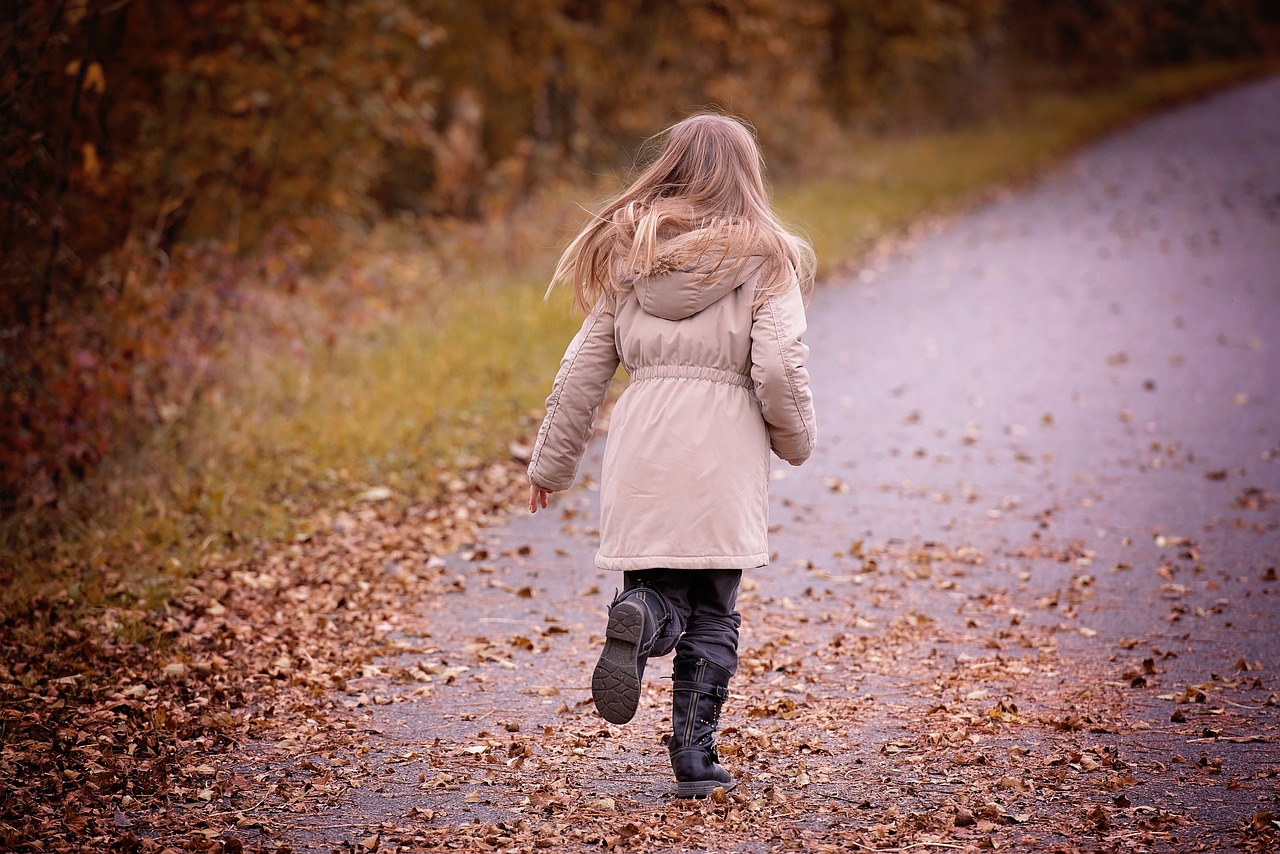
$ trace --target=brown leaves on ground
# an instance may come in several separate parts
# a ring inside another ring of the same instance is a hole
[[[748,577],[740,601],[751,628],[722,723],[721,754],[740,786],[700,802],[673,801],[663,742],[668,686],[648,679],[637,722],[623,730],[595,717],[583,672],[592,634],[563,618],[579,587],[528,585],[531,550],[476,543],[476,526],[520,500],[523,481],[511,465],[473,473],[445,505],[401,513],[374,502],[332,519],[323,533],[245,560],[212,564],[167,606],[150,611],[131,601],[71,620],[71,590],[4,616],[3,732],[0,845],[15,848],[234,851],[330,850],[339,838],[358,851],[575,849],[659,851],[695,844],[805,851],[942,848],[1095,849],[1217,846],[1227,837],[1193,806],[1216,798],[1256,798],[1259,806],[1230,838],[1246,851],[1265,851],[1276,842],[1275,812],[1263,794],[1275,790],[1277,769],[1264,752],[1274,743],[1276,701],[1263,663],[1240,659],[1194,684],[1170,678],[1177,657],[1137,637],[1111,644],[1078,625],[1078,609],[1092,594],[1091,557],[1081,544],[1014,550],[1006,584],[975,577],[992,556],[970,546],[853,544],[826,568],[801,560],[766,586]],[[1054,567],[1061,587],[1054,596],[1017,592],[1015,580]],[[388,711],[418,707],[419,722],[398,741],[384,729]],[[483,629],[459,615],[495,606]],[[496,605],[509,602],[528,620],[498,616]],[[954,603],[951,611],[920,597],[926,593]],[[1096,655],[1062,650],[1084,644]],[[563,513],[566,529],[582,521]]]
[[[578,660],[591,654],[579,636],[522,629],[508,636],[433,628],[433,645],[411,657],[437,676],[424,696],[411,682],[370,675],[348,684],[347,693],[367,700],[349,711],[346,740],[330,738],[318,752],[308,817],[283,813],[292,804],[271,793],[269,806],[245,810],[243,819],[285,836],[292,844],[319,851],[346,837],[370,851],[668,850],[691,845],[797,851],[891,850],[917,847],[1026,850],[1213,849],[1228,839],[1194,805],[1219,796],[1258,797],[1274,783],[1276,768],[1222,760],[1222,750],[1249,732],[1267,745],[1275,733],[1255,712],[1275,707],[1255,665],[1168,694],[1167,667],[1155,652],[1124,665],[1139,642],[1120,644],[1123,657],[1062,655],[1061,638],[1101,644],[1060,620],[1059,605],[1043,609],[1054,619],[1039,623],[1013,607],[1006,593],[967,598],[956,614],[928,618],[906,605],[916,588],[961,579],[980,561],[974,549],[934,546],[856,548],[865,571],[841,579],[807,562],[798,568],[812,583],[800,597],[773,596],[747,578],[741,602],[752,630],[722,723],[720,753],[740,784],[734,791],[697,802],[674,801],[662,738],[668,689],[660,678],[648,680],[637,721],[622,729],[595,716]],[[489,604],[520,598],[520,587],[500,581],[507,568],[519,577],[524,552],[470,552]],[[376,709],[424,703],[404,743],[378,733],[387,717]],[[1144,704],[1189,710],[1178,728],[1153,727],[1133,711]],[[1267,818],[1239,829],[1241,845],[1266,851]],[[282,785],[291,774],[289,761],[274,764],[268,785]],[[1130,666],[1151,681],[1140,685],[1119,677]],[[505,688],[529,699],[505,700],[492,693]],[[526,614],[537,617],[540,598]]]
[[[326,530],[290,546],[243,560],[211,562],[169,601],[154,609],[130,595],[123,581],[106,571],[79,583],[99,585],[111,605],[90,613],[76,603],[77,589],[55,589],[0,613],[0,780],[0,849],[97,850],[112,840],[140,850],[159,850],[165,841],[194,850],[224,850],[223,833],[240,821],[225,806],[237,793],[260,794],[265,779],[231,770],[226,758],[256,737],[303,745],[346,733],[341,719],[323,710],[334,702],[325,695],[366,672],[375,656],[395,646],[387,642],[413,601],[462,589],[462,581],[449,576],[439,556],[473,540],[476,528],[508,505],[521,481],[515,466],[500,464],[466,475],[464,486],[439,505],[397,513],[366,505],[334,518]],[[324,773],[317,780],[271,788],[287,807],[327,790]]]

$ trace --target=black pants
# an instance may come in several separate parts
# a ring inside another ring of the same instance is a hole
[[[624,591],[643,586],[664,594],[671,607],[672,620],[655,640],[650,656],[663,656],[675,651],[677,658],[704,658],[728,670],[731,675],[736,672],[738,661],[738,641],[741,617],[735,606],[742,573],[740,569],[690,570],[680,569],[650,569],[624,572]]]

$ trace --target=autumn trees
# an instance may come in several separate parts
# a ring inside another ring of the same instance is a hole
[[[60,229],[75,259],[55,250],[53,280],[77,278],[130,230],[156,231],[165,240],[210,238],[253,247],[278,223],[335,211],[368,219],[400,206],[426,214],[480,215],[485,195],[508,193],[552,168],[615,166],[631,146],[683,109],[713,104],[753,117],[775,156],[800,157],[816,124],[830,120],[879,125],[972,119],[1029,73],[1104,80],[1150,64],[1258,51],[1273,34],[1278,14],[1256,0],[1165,0],[1134,5],[1081,0],[792,0],[527,0],[523,2],[418,0],[187,2],[36,0],[15,5],[4,28],[4,230],[23,258],[6,255],[6,278],[44,278],[46,238]]]

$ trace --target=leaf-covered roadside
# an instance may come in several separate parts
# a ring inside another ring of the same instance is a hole
[[[358,676],[418,597],[440,593],[446,585],[438,555],[472,539],[476,528],[508,504],[519,479],[516,464],[497,464],[459,477],[437,505],[385,512],[375,500],[332,518],[326,529],[286,548],[235,560],[214,561],[162,607],[154,610],[127,594],[128,587],[107,570],[91,581],[117,603],[86,614],[74,600],[82,590],[58,588],[0,616],[0,780],[0,846],[8,850],[159,850],[162,842],[191,850],[223,850],[221,830],[204,837],[187,812],[179,823],[169,815],[179,805],[215,805],[225,794],[255,788],[251,778],[214,772],[215,760],[252,738],[310,737],[341,723],[314,714],[316,698]],[[221,829],[224,817],[211,807],[206,819]]]
[[[594,715],[580,668],[596,642],[599,585],[576,588],[537,569],[574,561],[555,544],[491,543],[478,529],[521,498],[518,466],[508,462],[461,477],[441,505],[391,512],[372,489],[362,505],[289,547],[211,566],[160,612],[121,605],[68,624],[57,596],[5,617],[4,724],[2,844],[14,850],[332,851],[336,837],[358,851],[602,849],[657,852],[696,843],[718,849],[819,851],[930,848],[961,850],[1272,850],[1279,836],[1275,810],[1259,809],[1227,834],[1187,804],[1242,797],[1263,805],[1276,790],[1276,696],[1266,664],[1241,660],[1191,681],[1174,652],[1135,636],[1105,646],[1080,616],[1098,583],[1092,550],[1078,541],[1055,546],[1040,538],[994,551],[965,544],[863,544],[779,567],[768,588],[749,578],[741,600],[752,629],[724,721],[720,751],[743,783],[737,791],[690,804],[670,800],[659,724],[668,689],[660,678],[648,681],[638,726],[614,728]],[[1170,625],[1191,620],[1197,636],[1221,616],[1201,589],[1166,589]],[[1191,571],[1199,552],[1189,539],[1160,535],[1169,559],[1152,570],[1159,580]],[[591,540],[591,520],[566,506],[560,512],[565,549]],[[412,723],[401,739],[385,729],[389,711]]]
[[[1176,655],[1134,638],[1102,646],[1078,620],[1074,607],[1089,596],[1084,572],[1067,573],[1064,593],[1024,611],[1017,595],[973,595],[985,566],[1017,551],[986,553],[970,546],[865,547],[857,574],[837,573],[808,561],[784,571],[805,589],[793,598],[748,582],[741,602],[753,629],[724,719],[720,753],[742,783],[738,790],[701,802],[673,801],[661,736],[669,690],[659,673],[647,683],[639,717],[628,727],[612,727],[594,714],[580,666],[596,639],[589,630],[599,589],[556,594],[561,582],[521,584],[561,557],[540,553],[545,546],[481,541],[455,576],[453,593],[400,625],[408,640],[349,684],[333,712],[344,721],[324,737],[260,747],[252,759],[226,758],[223,767],[265,769],[254,790],[228,796],[223,821],[239,820],[236,840],[308,850],[406,851],[663,850],[905,850],[916,847],[962,850],[1269,850],[1278,839],[1275,810],[1255,809],[1244,826],[1224,827],[1210,804],[1226,800],[1264,805],[1276,788],[1277,696],[1261,663],[1241,662],[1238,670],[1186,685]],[[1079,548],[1063,548],[1020,560],[1039,577],[1052,576],[1084,558]],[[957,612],[926,616],[917,603],[932,592],[967,594]]]

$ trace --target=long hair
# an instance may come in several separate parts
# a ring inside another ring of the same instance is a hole
[[[753,256],[761,259],[761,278],[754,300],[758,304],[797,285],[807,298],[812,289],[815,265],[813,250],[805,239],[788,231],[771,210],[760,150],[750,127],[733,117],[703,113],[688,117],[649,139],[645,148],[657,154],[628,187],[602,207],[569,244],[556,267],[550,286],[561,283],[572,286],[576,306],[588,313],[604,294],[625,292],[637,277],[669,269],[705,270],[704,284],[742,272]]]

